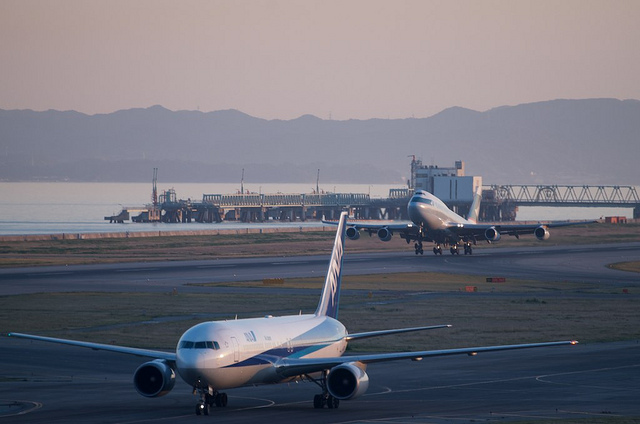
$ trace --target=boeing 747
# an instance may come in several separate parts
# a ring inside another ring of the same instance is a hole
[[[168,352],[16,333],[8,336],[47,342],[51,342],[145,357],[151,360],[138,367],[133,376],[133,384],[140,395],[151,398],[163,396],[171,391],[178,374],[200,396],[194,412],[199,415],[208,415],[212,406],[226,407],[228,398],[224,390],[247,386],[295,381],[310,381],[317,384],[321,390],[313,399],[314,408],[337,408],[342,400],[356,399],[367,391],[369,380],[366,370],[368,364],[385,361],[406,360],[418,360],[428,357],[463,354],[471,355],[486,352],[576,344],[576,341],[565,341],[391,353],[344,355],[348,342],[372,337],[449,327],[449,325],[436,325],[349,334],[338,318],[347,214],[343,212],[340,218],[322,293],[315,313],[276,317],[269,315],[259,318],[204,322],[191,327],[180,337],[175,351]]]
[[[436,196],[426,191],[418,190],[412,196],[407,206],[408,215],[412,222],[406,222],[383,224],[350,223],[345,233],[350,240],[357,240],[360,236],[360,230],[377,234],[380,240],[389,242],[395,232],[409,244],[413,241],[416,255],[424,253],[423,242],[434,242],[433,253],[442,255],[443,248],[449,248],[451,254],[459,254],[461,245],[465,255],[472,254],[474,245],[479,241],[485,240],[490,243],[499,241],[502,235],[511,235],[517,238],[524,234],[532,234],[539,240],[546,240],[550,237],[549,228],[592,223],[596,221],[568,222],[560,222],[544,224],[477,224],[480,202],[480,193],[475,194],[467,219],[462,217],[451,210]],[[324,223],[336,225],[336,222],[322,220]]]

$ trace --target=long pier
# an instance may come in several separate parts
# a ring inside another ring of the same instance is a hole
[[[129,219],[135,222],[162,222],[173,223],[204,222],[209,223],[226,221],[261,222],[272,220],[287,221],[300,221],[338,218],[340,211],[347,209],[356,219],[382,219],[389,220],[408,219],[406,205],[412,192],[407,189],[392,189],[386,199],[372,199],[369,194],[357,193],[265,194],[252,193],[226,194],[203,194],[202,201],[178,200],[174,189],[169,189],[160,194],[158,202],[144,207],[125,208],[117,215],[104,217],[111,222],[123,222]],[[558,185],[492,185],[483,187],[480,218],[485,221],[515,221],[518,206],[540,206],[617,207],[632,208],[635,220],[640,218],[640,199],[635,186],[580,186]]]

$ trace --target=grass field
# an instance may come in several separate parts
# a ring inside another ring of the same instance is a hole
[[[52,240],[40,241],[0,242],[0,267],[88,264],[141,261],[191,260],[251,256],[269,256],[276,253],[283,256],[317,254],[329,254],[335,234],[332,230],[319,232],[200,236],[170,236],[141,238]],[[586,226],[576,226],[553,229],[549,240],[541,243],[532,236],[524,236],[517,240],[512,237],[505,237],[498,243],[491,245],[480,242],[475,249],[490,249],[494,247],[538,245],[565,245],[640,241],[640,224],[615,225],[611,224],[594,224]],[[412,252],[412,247],[396,236],[390,242],[382,242],[376,236],[370,237],[364,235],[357,241],[347,240],[346,252],[403,251]]]
[[[395,274],[345,277],[340,318],[351,332],[439,324],[452,324],[454,328],[404,335],[402,345],[393,336],[366,340],[358,343],[356,349],[366,351],[387,350],[395,344],[404,350],[571,339],[593,342],[640,339],[639,315],[636,296],[608,289],[569,283],[543,283],[528,281],[510,281],[498,284],[487,283],[477,276],[452,275],[428,273]],[[204,320],[228,319],[313,312],[316,306],[321,287],[321,279],[288,279],[280,286],[271,288],[310,288],[310,294],[280,296],[251,292],[250,287],[262,286],[262,282],[233,283],[248,288],[246,294],[116,293],[53,293],[0,297],[0,329],[3,333],[14,331],[143,347],[174,348],[180,334],[191,326]],[[477,292],[465,292],[467,285],[477,286]]]

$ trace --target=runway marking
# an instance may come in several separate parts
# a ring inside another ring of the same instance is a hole
[[[26,275],[30,277],[50,276],[66,275],[70,275],[74,274],[74,272],[68,271],[64,271],[60,272],[56,272],[36,273],[27,273]]]
[[[635,364],[633,365],[629,365],[617,367],[608,367],[596,369],[584,370],[561,373],[552,374],[544,375],[536,377],[536,380],[548,384],[562,385],[569,386],[577,386],[574,384],[564,383],[547,380],[545,379],[560,376],[593,373],[607,371],[621,370],[624,369],[636,368],[640,367],[640,364]],[[585,387],[601,389],[608,390],[621,390],[628,391],[630,388],[615,388],[603,386],[596,386],[579,384],[580,387]]]
[[[160,269],[156,267],[152,268],[143,268],[123,269],[118,269],[114,271],[117,272],[124,273],[129,272],[136,272],[155,271],[159,271]]]
[[[237,265],[231,264],[223,264],[219,265],[201,265],[194,267],[197,269],[202,269],[221,268],[230,268],[237,267]]]
[[[155,417],[147,419],[131,421],[126,421],[118,422],[118,424],[135,424],[153,422],[167,421],[168,420],[174,421],[178,418],[184,418],[191,417],[195,414],[186,414],[184,415],[171,416],[161,417],[162,418]]]
[[[523,377],[491,380],[474,382],[457,384],[436,386],[418,388],[398,390],[392,390],[388,392],[381,392],[377,393],[365,394],[362,396],[376,395],[392,393],[396,394],[399,393],[405,393],[421,391],[427,391],[443,389],[447,389],[456,388],[499,383],[516,381],[525,380],[536,379],[536,376],[527,376]]]
[[[302,262],[272,262],[268,264],[271,265],[278,266],[285,265],[298,265],[311,263],[308,261],[304,261]]]
[[[273,406],[276,405],[276,402],[272,400],[268,399],[252,397],[235,396],[231,396],[228,398],[233,399],[238,399],[253,400],[266,402],[266,405],[262,405],[240,408],[231,410],[231,412],[237,412],[250,410],[268,408]]]
[[[28,409],[19,411],[15,413],[6,414],[4,415],[0,415],[0,418],[4,418],[6,417],[24,415],[34,411],[42,407],[43,405],[42,403],[33,401],[24,401],[18,400],[16,401],[0,401],[0,407],[4,407],[7,402],[12,402],[6,406],[9,406],[19,404],[30,404],[33,406]]]

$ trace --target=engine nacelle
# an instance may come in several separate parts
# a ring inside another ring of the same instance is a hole
[[[348,227],[346,230],[346,236],[351,240],[356,240],[360,238],[360,234],[359,230],[353,227]]]
[[[485,238],[489,241],[493,242],[494,241],[499,241],[501,237],[501,235],[495,227],[491,227],[485,230]]]
[[[392,232],[387,228],[380,228],[377,232],[377,236],[378,236],[380,240],[385,242],[391,240],[392,236]]]
[[[365,371],[360,368],[353,363],[345,363],[331,369],[327,379],[327,388],[330,394],[337,399],[344,400],[353,399],[358,397],[365,393],[368,388],[369,382],[369,378]]]
[[[163,360],[156,360],[142,364],[138,367],[134,374],[134,385],[139,394],[146,397],[158,397],[166,395],[174,387],[176,374],[174,370]]]
[[[547,228],[546,227],[541,225],[534,230],[534,234],[537,239],[541,241],[547,240],[550,236],[550,234]]]

